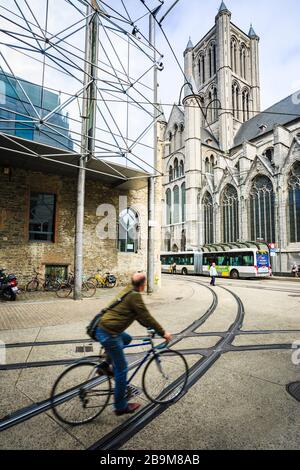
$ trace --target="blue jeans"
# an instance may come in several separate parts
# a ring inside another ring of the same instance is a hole
[[[211,279],[210,285],[215,286],[215,282],[216,276],[212,276]]]
[[[125,397],[126,391],[126,383],[128,367],[126,359],[123,350],[124,346],[128,345],[132,339],[130,335],[124,332],[118,335],[113,335],[98,327],[96,330],[96,338],[101,343],[112,362],[115,382],[114,398],[115,410],[122,410],[126,408],[128,404]]]

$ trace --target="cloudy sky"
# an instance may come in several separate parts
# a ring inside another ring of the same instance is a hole
[[[67,32],[75,32],[67,38],[68,44],[62,43],[64,57],[58,47],[50,50],[52,57],[47,57],[44,83],[47,87],[60,90],[62,102],[81,88],[82,73],[64,63],[70,59],[81,69],[84,44],[84,29],[76,31],[83,16],[74,6],[84,12],[83,0],[0,0],[0,27],[14,33],[13,37],[0,32],[0,66],[7,71],[11,70],[19,77],[41,84],[43,79],[43,56],[36,50],[28,51],[25,44],[18,42],[21,37],[37,49],[37,40],[29,39],[30,33],[21,28],[27,25],[20,15],[24,14],[31,22],[31,28],[37,33],[41,33],[34,18],[28,9],[28,4],[41,26],[48,24],[47,29],[53,35],[58,34],[57,39],[62,36],[61,31],[75,23]],[[260,39],[260,62],[262,109],[266,108],[300,88],[300,57],[299,24],[300,4],[298,0],[226,0],[225,3],[232,13],[232,22],[248,33],[251,22]],[[130,47],[130,59],[128,63],[126,36],[118,36],[113,32],[103,28],[100,32],[100,64],[99,79],[114,82],[110,84],[104,81],[99,86],[110,90],[104,92],[105,99],[124,98],[124,103],[107,101],[107,107],[99,94],[98,126],[107,131],[97,131],[97,138],[109,144],[103,144],[103,148],[114,150],[115,141],[124,149],[124,138],[116,137],[119,133],[130,138],[126,143],[130,145],[151,123],[152,106],[145,106],[145,112],[132,105],[127,119],[126,95],[114,90],[119,79],[125,80],[124,72],[128,65],[131,78],[136,79],[151,67],[151,60],[143,53],[148,50],[145,44],[140,51],[135,47]],[[182,66],[183,64],[183,53],[190,35],[194,46],[214,24],[221,0],[180,0],[163,23],[163,28]],[[159,73],[159,95],[167,117],[174,102],[178,102],[179,92],[183,82],[183,76],[162,33],[157,31],[157,47],[163,55],[164,70]],[[126,17],[127,14],[134,20],[146,14],[145,18],[136,22],[141,34],[148,35],[148,25],[147,10],[140,0],[105,0],[102,5],[108,5]],[[142,78],[142,84],[136,84],[130,92],[132,98],[138,101],[152,100],[152,91],[147,86],[152,86],[152,70]],[[80,99],[73,102],[63,110],[70,113],[73,136],[80,140],[80,110]],[[138,158],[142,158],[150,163],[152,159],[152,149],[139,144],[134,150]],[[142,144],[151,145],[153,137],[150,129],[141,140]],[[165,0],[158,18],[173,4],[175,0]],[[146,0],[146,4],[150,9],[158,6],[161,0]],[[118,80],[111,77],[111,64],[118,70]],[[25,49],[13,49],[3,44],[8,42],[18,46],[25,46]],[[131,32],[131,26],[119,21],[118,25]],[[114,137],[109,136],[109,128],[115,133]],[[49,7],[48,18],[45,14],[47,3]],[[131,156],[136,163],[141,161]],[[66,69],[74,75],[64,73]],[[12,21],[16,21],[21,26],[17,26]],[[26,36],[17,36],[18,32]]]

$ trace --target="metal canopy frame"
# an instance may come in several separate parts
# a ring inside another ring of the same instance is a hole
[[[82,145],[83,132],[80,125],[83,114],[86,91],[94,82],[95,76],[91,74],[87,83],[82,82],[88,65],[97,71],[98,77],[95,83],[96,89],[96,116],[93,157],[102,160],[109,174],[111,166],[107,159],[118,159],[125,162],[125,166],[132,166],[139,170],[149,171],[156,176],[162,174],[144,157],[145,151],[153,152],[153,148],[145,140],[162,113],[153,102],[152,72],[157,63],[156,54],[161,61],[162,55],[146,36],[148,32],[141,21],[148,15],[148,7],[143,6],[143,15],[136,18],[137,12],[132,12],[124,0],[118,0],[113,3],[93,0],[43,0],[42,4],[36,0],[14,0],[8,9],[6,0],[0,0],[0,16],[2,24],[0,31],[0,72],[6,74],[7,81],[13,89],[17,100],[24,106],[20,116],[28,119],[18,120],[19,124],[30,125],[42,135],[53,139],[54,145],[62,146],[61,139],[69,140],[63,132],[67,130],[53,121],[54,117],[64,117],[65,110],[76,104],[79,108],[79,118],[73,115],[69,116],[71,138],[75,152],[85,156],[85,150]],[[20,78],[14,70],[13,63],[5,52],[9,49],[36,64],[41,70],[41,96],[39,106],[31,100],[24,86],[24,77]],[[78,39],[88,23],[94,19],[98,22],[99,34],[98,40],[100,51],[98,63],[91,63],[78,43]],[[79,84],[76,90],[59,90],[59,86],[46,87],[47,74],[52,72]],[[66,27],[58,26],[56,32],[51,21],[51,8],[59,3],[66,5],[70,18],[66,17]],[[145,125],[137,133],[129,132],[131,113],[138,109],[145,116]],[[53,109],[45,113],[44,108],[45,93],[47,90],[63,95],[64,99]],[[121,125],[111,106],[105,99],[109,97],[118,98],[124,112]],[[137,72],[131,71],[130,62],[132,48],[144,61],[144,69]],[[128,52],[125,57],[118,49],[121,42],[127,45]],[[9,127],[17,120],[10,117],[6,120]],[[154,6],[162,4],[159,0],[153,0]],[[120,179],[128,179],[120,170]],[[7,111],[7,107],[0,104],[0,110]],[[89,4],[91,8],[90,13],[86,13]],[[26,142],[21,143],[26,148]],[[124,126],[124,119],[128,120]],[[140,104],[141,99],[145,104]]]

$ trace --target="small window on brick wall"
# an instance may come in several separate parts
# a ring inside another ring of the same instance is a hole
[[[57,279],[62,280],[66,280],[68,276],[68,266],[66,265],[46,265],[45,268],[45,277],[46,279],[55,280]]]
[[[31,192],[30,195],[30,202],[29,225],[29,241],[39,241],[54,242],[55,220],[55,214],[56,198],[54,194]]]

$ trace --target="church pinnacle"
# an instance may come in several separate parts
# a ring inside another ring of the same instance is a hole
[[[255,32],[252,24],[251,22],[250,29],[248,35],[251,38],[258,38],[258,36]]]
[[[219,13],[223,11],[229,11],[224,2],[223,0],[222,2],[219,9]]]

